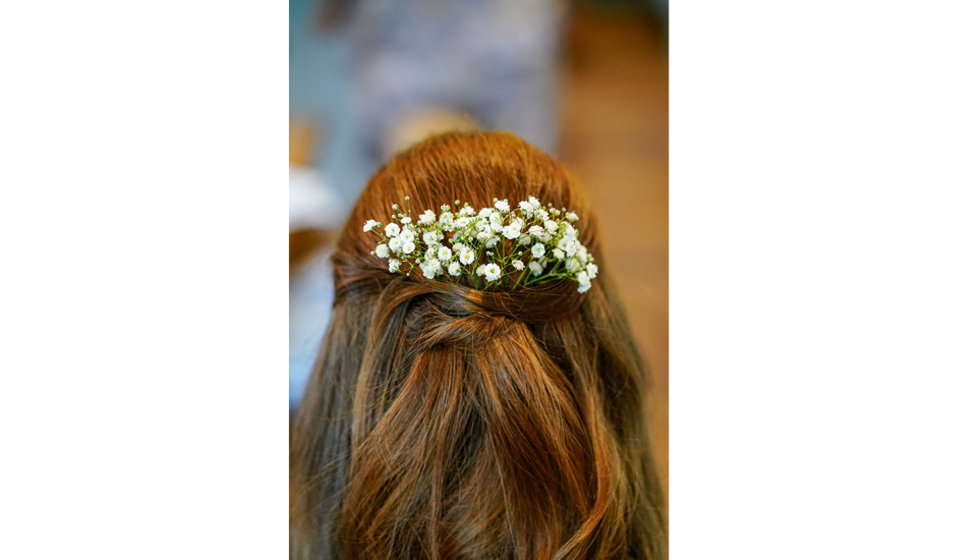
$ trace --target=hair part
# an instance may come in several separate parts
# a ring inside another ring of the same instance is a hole
[[[332,258],[337,293],[324,345],[291,431],[291,554],[292,558],[569,559],[665,557],[665,520],[644,417],[646,378],[636,347],[607,273],[600,274],[590,291],[579,295],[570,281],[504,292],[482,292],[466,284],[389,273],[383,261],[370,255],[375,241],[359,225],[390,214],[391,205],[410,195],[414,208],[435,208],[458,199],[477,207],[490,206],[494,197],[521,200],[530,196],[578,212],[580,237],[603,267],[596,223],[584,195],[561,165],[510,133],[451,133],[431,138],[390,160],[368,183],[344,229]]]

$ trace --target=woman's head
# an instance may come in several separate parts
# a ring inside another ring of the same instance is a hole
[[[507,133],[463,133],[434,137],[393,158],[370,180],[343,231],[333,258],[336,293],[334,312],[321,355],[295,422],[291,452],[291,548],[294,557],[361,558],[658,558],[664,547],[661,502],[643,419],[644,374],[629,331],[606,274],[600,274],[589,291],[579,294],[572,280],[495,292],[479,291],[464,275],[458,284],[424,278],[421,273],[391,274],[385,261],[370,254],[378,241],[360,227],[365,221],[390,215],[392,205],[410,195],[413,208],[436,208],[459,199],[479,208],[492,206],[494,199],[524,200],[530,197],[578,212],[579,239],[603,266],[595,219],[581,191],[562,166],[521,140]]]

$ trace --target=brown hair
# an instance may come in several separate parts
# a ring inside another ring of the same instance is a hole
[[[666,549],[662,502],[643,414],[644,371],[621,307],[613,292],[598,240],[596,221],[579,187],[560,164],[510,133],[451,133],[431,138],[394,157],[369,182],[345,227],[332,257],[336,291],[333,313],[320,357],[291,430],[291,554],[292,558],[403,559],[549,559],[664,558]],[[579,295],[574,281],[490,293],[462,284],[389,273],[385,261],[370,254],[377,240],[360,228],[367,219],[384,219],[407,194],[420,211],[460,199],[478,208],[491,206],[495,196],[515,204],[529,196],[578,212],[580,239],[595,257],[601,271],[588,292]]]

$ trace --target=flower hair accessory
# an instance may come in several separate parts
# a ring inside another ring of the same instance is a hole
[[[363,226],[364,232],[373,232],[380,241],[371,254],[388,260],[389,272],[410,274],[417,267],[427,279],[441,278],[458,283],[465,276],[474,286],[489,290],[532,285],[549,280],[574,279],[580,293],[588,290],[598,271],[593,257],[578,240],[578,232],[572,224],[579,219],[576,213],[553,207],[550,203],[546,209],[533,195],[512,210],[507,200],[494,199],[494,207],[477,211],[467,203],[455,200],[456,212],[448,205],[442,205],[440,215],[428,209],[413,220],[409,197],[405,196],[405,209],[393,204],[392,222],[386,225],[370,219]]]

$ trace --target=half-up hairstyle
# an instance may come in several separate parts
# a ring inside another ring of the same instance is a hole
[[[598,239],[596,220],[582,192],[562,166],[510,133],[451,133],[431,138],[394,157],[369,182],[339,238],[332,260],[336,292],[334,309],[321,353],[291,430],[290,556],[299,559],[657,559],[666,557],[665,523],[643,407],[647,379],[621,306],[613,292]],[[579,240],[592,252],[601,271],[588,292],[578,294],[574,280],[494,292],[476,290],[463,276],[460,283],[425,279],[416,268],[410,275],[389,273],[385,260],[371,255],[377,238],[361,230],[365,221],[391,215],[391,205],[410,195],[414,209],[436,208],[459,199],[477,208],[492,206],[494,197],[516,202],[530,197],[578,212]]]

